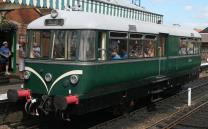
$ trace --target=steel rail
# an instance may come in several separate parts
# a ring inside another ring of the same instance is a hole
[[[120,120],[120,119],[128,117],[128,115],[131,116],[129,115],[136,114],[138,112],[147,108],[147,106],[145,106],[143,107],[131,112],[130,114],[123,115],[115,118],[113,119],[91,127],[93,129],[99,129],[97,128],[102,127],[106,125],[109,125]],[[206,76],[205,78],[203,78],[200,80],[196,80],[196,82],[191,82],[193,83],[197,83],[197,86],[193,86],[192,89],[197,89],[208,85],[208,81],[205,80]],[[183,110],[184,110],[188,107],[187,106],[183,106],[180,110],[172,114],[165,118],[158,121],[154,124],[146,128],[150,128],[159,123],[162,121],[163,121],[177,114]],[[186,93],[189,90],[185,89],[187,90],[182,90],[181,92],[171,96],[155,102],[153,104],[159,103],[171,98],[179,95],[182,94]],[[189,84],[187,85],[191,85],[193,84]]]

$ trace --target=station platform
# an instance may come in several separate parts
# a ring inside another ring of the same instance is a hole
[[[0,77],[1,81],[0,79],[0,102],[1,100],[5,100],[7,99],[7,95],[6,94],[9,89],[20,89],[22,84],[23,84],[23,80],[20,80],[18,75],[13,74],[8,76],[3,75]]]

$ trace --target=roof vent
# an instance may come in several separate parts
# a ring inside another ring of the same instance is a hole
[[[181,25],[179,24],[173,24],[173,26],[177,27],[181,27]]]
[[[81,6],[79,3],[78,5],[76,5],[72,7],[72,11],[82,11]]]
[[[157,24],[162,24],[162,22],[163,21],[159,20],[158,19]]]
[[[137,29],[136,25],[129,25],[129,31],[132,32],[136,32],[137,30]]]

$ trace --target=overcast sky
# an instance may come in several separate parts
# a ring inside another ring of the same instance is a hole
[[[147,10],[158,13],[164,15],[164,24],[179,24],[183,26],[194,28],[204,29],[204,28],[208,27],[208,0],[141,0],[141,6],[145,7],[146,9]]]

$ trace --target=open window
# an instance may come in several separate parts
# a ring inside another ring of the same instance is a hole
[[[143,36],[142,34],[134,33],[130,33],[129,38],[130,36],[129,44],[129,48],[128,46],[129,50],[129,58],[143,58],[143,42],[142,40]]]
[[[110,44],[111,59],[114,60],[124,59],[128,58],[127,43],[128,36],[126,32],[110,32],[110,42],[109,46]]]
[[[156,57],[156,36],[154,35],[146,35],[143,42],[144,44],[144,51],[143,49],[144,53],[144,56],[145,58]]]

